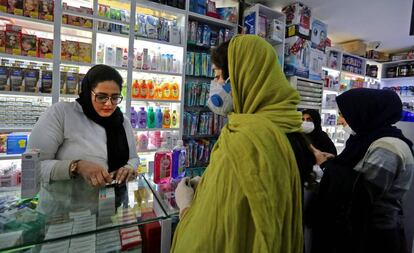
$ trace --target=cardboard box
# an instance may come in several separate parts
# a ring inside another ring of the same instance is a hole
[[[36,57],[37,55],[37,39],[36,35],[34,35],[22,34],[21,51],[21,55],[26,56]]]
[[[24,92],[23,80],[24,74],[23,69],[16,67],[12,67],[9,71],[10,89],[12,91]]]
[[[53,40],[44,38],[38,38],[38,56],[41,58],[53,59]]]
[[[11,14],[23,16],[23,0],[10,0],[12,1],[8,1],[7,12]]]
[[[322,51],[325,52],[327,35],[327,25],[319,20],[314,18],[312,19],[311,42],[311,47]]]
[[[91,63],[92,59],[92,44],[79,42],[79,60],[80,62]]]
[[[52,89],[52,85],[53,79],[52,80],[53,75],[52,71],[42,71],[41,84],[41,92],[44,93],[51,93]]]
[[[318,81],[322,79],[322,67],[324,62],[325,56],[324,52],[321,51],[317,49],[311,48],[310,58],[309,69],[309,79],[314,80],[318,80]]]
[[[91,19],[83,18],[81,17],[79,20],[80,24],[78,24],[82,27],[88,28],[92,28],[93,22]],[[92,8],[89,8],[81,6],[79,11],[84,14],[93,15],[93,11]]]
[[[5,53],[6,51],[6,36],[5,31],[0,31],[0,53]]]
[[[70,94],[74,95],[78,94],[78,77],[77,73],[69,72],[67,72],[66,75],[66,94]]]
[[[11,54],[17,55],[21,55],[21,32],[11,31],[7,31],[5,32],[6,38],[6,53]]]
[[[310,48],[311,50],[310,42],[300,37],[296,36],[294,37],[290,37],[285,40],[285,56],[284,71],[286,76],[299,76],[305,78],[309,78],[309,70]]]
[[[37,0],[24,0],[24,7],[23,5],[24,16],[33,18],[37,19],[39,16],[39,1]]]
[[[301,3],[297,2],[287,6],[282,9],[282,12],[285,13],[286,17],[286,25],[288,26],[292,26],[295,28],[286,29],[291,31],[290,32],[286,34],[292,34],[293,31],[297,31],[295,35],[291,35],[288,37],[295,36],[304,36],[309,39],[310,33],[310,28],[311,12],[310,8]]]
[[[339,56],[339,52],[338,51],[330,50],[327,54],[326,62],[326,66],[329,68],[336,69],[334,70],[339,70],[340,62]]]
[[[54,17],[54,1],[52,0],[39,0],[39,19],[50,21],[53,21]]]
[[[354,41],[347,42],[345,43],[341,43],[340,45],[344,51],[348,52],[348,53],[361,56],[365,56],[367,46],[366,43],[362,43],[364,42],[360,40],[356,40]]]
[[[284,33],[284,25],[282,21],[275,19],[274,19],[269,22],[268,27],[267,38],[271,40],[276,41],[282,42],[284,38],[285,34]]]

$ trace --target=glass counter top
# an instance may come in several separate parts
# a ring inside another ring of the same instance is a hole
[[[97,207],[90,209],[83,209],[79,208],[72,210],[64,210],[58,215],[45,215],[33,209],[36,204],[37,200],[21,200],[11,203],[10,198],[6,201],[0,200],[0,251],[13,249],[38,244],[51,243],[55,241],[68,240],[73,237],[86,236],[94,235],[98,233],[117,229],[121,229],[128,226],[145,224],[164,219],[168,217],[161,207],[156,197],[143,176],[139,176],[136,180],[129,182],[124,193],[117,201],[121,203],[121,207],[115,208],[115,187],[104,187],[99,190],[99,199]],[[82,203],[77,203],[77,207],[82,206]],[[88,206],[85,202],[84,206]]]
[[[146,181],[151,188],[153,192],[158,199],[165,211],[169,216],[175,216],[179,215],[179,209],[176,203],[175,198],[175,190],[177,186],[178,182],[179,181],[172,180],[168,183],[160,184],[156,184],[154,183],[153,178],[151,174],[144,174],[143,176]]]

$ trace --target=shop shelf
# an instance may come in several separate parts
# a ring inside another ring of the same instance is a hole
[[[32,128],[33,127],[0,127],[0,133],[4,133],[17,132],[31,132]]]
[[[215,78],[213,77],[201,76],[187,75],[186,73],[186,78],[193,79],[205,79],[210,81]]]
[[[358,74],[346,71],[341,71],[341,74],[344,75],[357,77],[363,79],[365,78],[365,76],[361,74]]]
[[[219,134],[216,134],[212,135],[183,135],[183,139],[217,139],[219,136]]]
[[[184,47],[184,45],[182,44],[173,43],[165,41],[164,41],[142,37],[135,35],[135,40],[140,41],[148,42],[152,43],[156,43],[156,44],[172,46],[179,47]]]
[[[86,31],[92,33],[92,28],[89,28],[78,26],[66,24],[62,24],[62,28],[72,29]]]
[[[137,132],[145,132],[162,131],[178,131],[181,129],[179,128],[135,128],[134,131]]]
[[[195,49],[199,49],[208,50],[217,48],[215,46],[203,45],[196,44],[195,42],[189,41],[187,43],[187,50],[189,51],[193,51],[188,49],[190,48],[193,49],[193,48]]]
[[[402,77],[386,78],[381,78],[381,81],[387,82],[390,81],[412,81],[414,80],[414,76],[411,76],[407,77]]]
[[[166,12],[168,13],[177,15],[177,14],[181,15],[185,15],[186,13],[186,11],[185,10],[163,4],[158,3],[146,0],[142,0],[138,2],[137,3],[137,7],[141,7],[148,8],[154,10],[158,10],[161,12]]]
[[[77,12],[75,11],[65,10],[64,9],[63,14],[75,16],[93,20],[105,22],[121,25],[129,25],[129,23],[118,20],[116,20],[104,17],[93,15],[82,13]]]
[[[101,30],[97,30],[97,34],[103,34],[112,36],[116,37],[129,38],[129,35],[128,34],[124,34],[111,32]]]
[[[96,64],[81,62],[65,61],[61,61],[61,65],[69,66],[82,67],[92,67]]]
[[[180,76],[181,78],[182,74],[180,73],[176,73],[160,71],[148,70],[133,69],[134,73],[145,73],[159,75],[176,76]]]
[[[9,59],[18,60],[30,62],[48,63],[52,64],[51,63],[54,61],[51,59],[49,59],[34,57],[27,56],[15,55],[3,53],[0,53],[0,58],[4,58]]]
[[[228,28],[231,29],[235,28],[237,25],[237,24],[227,21],[216,18],[203,15],[196,13],[190,11],[188,14],[190,20],[193,20],[205,23],[210,25]]]
[[[185,105],[185,111],[190,112],[210,112],[211,110],[206,106],[191,106]]]
[[[29,22],[36,26],[37,25],[41,24],[49,26],[51,28],[53,28],[53,21],[49,21],[45,20],[37,19],[29,17],[16,15],[8,13],[2,12],[1,13],[1,17],[4,18],[15,19],[13,20]],[[19,24],[18,24],[16,25],[21,25]]]
[[[21,154],[15,154],[11,155],[5,154],[0,154],[0,160],[10,160],[17,159],[21,159]]]
[[[39,93],[25,92],[7,91],[1,91],[0,94],[0,96],[6,95],[10,96],[23,97],[29,96],[36,97],[50,97],[53,95],[49,93]]]
[[[181,103],[181,101],[179,100],[166,100],[150,99],[140,99],[132,98],[132,102],[139,102],[156,103]]]

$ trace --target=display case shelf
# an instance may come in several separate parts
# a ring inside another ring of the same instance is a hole
[[[32,131],[32,127],[0,127],[0,133],[4,133],[19,132],[30,132]]]
[[[8,154],[1,153],[0,156],[0,160],[8,160],[21,159],[21,154],[12,154],[8,155]]]
[[[96,64],[82,62],[66,61],[61,61],[61,65],[67,66],[82,67],[92,67]]]
[[[196,13],[190,11],[188,14],[190,20],[192,20],[202,22],[206,24],[232,29],[236,27],[237,25],[237,24],[227,21],[216,18],[203,15]]]
[[[50,28],[53,28],[53,21],[49,21],[45,20],[37,19],[29,17],[16,15],[8,13],[2,12],[0,12],[0,18],[5,18],[19,20],[33,23],[35,25],[42,24],[50,26]]]
[[[136,35],[135,38],[135,40],[140,41],[148,42],[163,45],[165,45],[177,47],[184,47],[184,45],[182,44],[173,43],[165,41],[164,41],[142,37]]]
[[[103,34],[116,37],[125,38],[129,38],[129,35],[127,34],[117,33],[100,30],[97,30],[97,34]]]
[[[44,58],[34,57],[18,55],[8,54],[4,53],[0,53],[0,58],[4,58],[9,59],[18,60],[30,62],[46,63],[50,64],[54,61],[52,59],[48,59]]]
[[[137,132],[145,132],[162,131],[178,131],[181,129],[179,128],[134,128],[134,131]]]
[[[183,75],[180,73],[166,72],[162,71],[146,70],[134,69],[133,72],[136,73],[144,73],[158,75],[175,76],[180,77]]]
[[[78,26],[66,24],[62,24],[62,28],[71,29],[84,31],[89,32],[92,34],[92,30],[93,32],[92,28],[89,28]]]
[[[8,91],[1,91],[0,94],[0,96],[4,96],[4,95],[8,96],[23,97],[50,97],[53,95],[49,93],[38,93],[26,92]]]
[[[181,103],[181,101],[179,100],[164,100],[160,99],[162,100],[154,99],[140,99],[132,98],[132,102],[138,102],[155,103]]]
[[[177,185],[177,183],[173,181],[163,184],[156,184],[153,182],[153,178],[150,174],[146,174],[145,173],[144,178],[148,184],[152,191],[159,201],[168,215],[173,216],[178,216],[179,214],[179,209],[175,201],[175,189]]]
[[[116,20],[104,17],[93,15],[77,12],[76,11],[64,10],[63,13],[65,15],[69,15],[90,19],[97,21],[106,22],[115,24],[120,25],[125,25],[125,26],[129,25],[129,23],[118,20]]]
[[[162,4],[151,1],[146,0],[142,0],[138,2],[137,3],[137,7],[153,9],[158,10],[162,12],[165,12],[173,14],[185,15],[186,13],[186,11],[182,9],[171,6],[165,5],[167,4]]]

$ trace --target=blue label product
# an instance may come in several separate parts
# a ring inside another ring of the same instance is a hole
[[[52,71],[42,71],[41,82],[41,92],[44,93],[51,93],[52,89]]]
[[[33,69],[26,69],[24,72],[24,82],[25,92],[38,92],[39,70]]]
[[[23,69],[19,68],[11,68],[10,73],[10,80],[11,90],[14,91],[24,91],[23,86]]]
[[[66,76],[66,94],[70,94],[74,95],[78,94],[78,77],[77,73],[74,73],[68,72]]]
[[[9,91],[10,89],[10,87],[8,83],[9,73],[9,68],[4,66],[0,66],[0,91]]]

